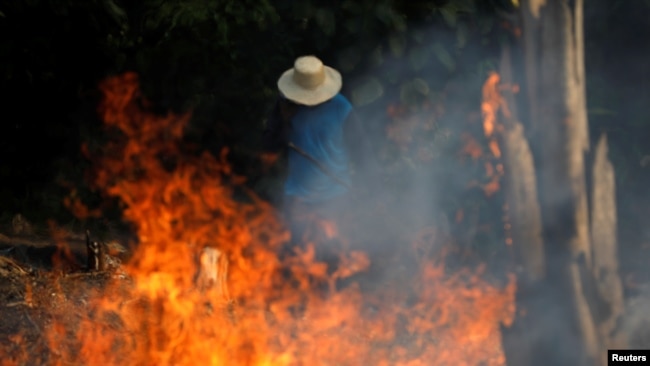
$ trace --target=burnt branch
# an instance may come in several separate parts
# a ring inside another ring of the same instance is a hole
[[[86,236],[87,258],[87,271],[101,271],[105,269],[104,260],[105,250],[103,245],[99,242],[91,240],[89,230],[86,230]]]

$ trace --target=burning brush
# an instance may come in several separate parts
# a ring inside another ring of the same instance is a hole
[[[316,262],[313,244],[283,263],[277,257],[289,235],[270,205],[251,195],[252,204],[234,200],[232,185],[244,181],[234,175],[226,161],[227,150],[217,158],[207,153],[195,157],[181,154],[182,131],[190,115],[158,117],[143,110],[135,100],[139,92],[136,75],[128,74],[106,80],[101,86],[104,96],[100,111],[107,127],[117,130],[123,137],[109,143],[99,156],[94,156],[93,187],[123,202],[125,220],[132,223],[139,242],[130,259],[121,265],[129,280],[107,279],[106,283],[85,295],[83,303],[63,312],[58,305],[43,306],[41,311],[52,314],[50,322],[39,324],[49,352],[26,352],[23,357],[2,357],[2,365],[28,364],[31,356],[47,354],[49,365],[240,365],[244,366],[343,365],[412,366],[423,365],[474,365],[501,366],[505,362],[500,343],[499,325],[511,321],[514,310],[514,280],[502,289],[488,284],[476,272],[449,273],[440,258],[421,258],[414,278],[401,278],[369,293],[355,283],[334,291],[324,299],[313,286],[313,276],[327,276],[323,263]],[[87,232],[88,267],[92,272],[108,267],[105,245],[93,240]],[[363,252],[340,253],[342,266],[349,270],[365,268],[368,258]],[[172,170],[158,160],[161,155],[178,157]],[[288,267],[293,279],[288,282],[282,271]]]

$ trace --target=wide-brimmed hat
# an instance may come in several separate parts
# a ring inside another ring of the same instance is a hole
[[[314,56],[304,56],[296,59],[293,68],[284,72],[277,82],[278,88],[286,98],[299,104],[311,106],[320,104],[334,97],[340,90],[342,86],[342,79],[340,73],[336,70],[323,64],[321,60]]]

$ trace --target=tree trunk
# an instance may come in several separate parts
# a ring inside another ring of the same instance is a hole
[[[525,316],[537,305],[534,296],[546,275],[546,267],[542,234],[541,214],[538,197],[535,168],[532,154],[524,132],[524,128],[518,117],[516,105],[512,91],[503,93],[504,104],[499,119],[503,125],[501,144],[503,148],[505,198],[508,209],[508,223],[510,227],[510,237],[516,263],[517,283],[516,304],[518,311],[513,324],[510,328],[502,327],[502,339],[504,352],[510,365],[535,365],[534,348],[539,341],[538,333],[530,332],[529,329],[538,329],[540,325],[533,324],[536,319]],[[503,45],[499,72],[503,85],[513,86],[512,56],[508,45]]]
[[[527,269],[519,276],[517,300],[520,312],[512,328],[504,331],[504,346],[509,365],[604,365],[606,346],[623,344],[619,340],[610,341],[610,334],[622,310],[622,296],[616,258],[615,230],[616,220],[612,169],[606,157],[606,145],[600,144],[595,155],[591,201],[592,213],[590,222],[585,154],[590,150],[586,106],[582,8],[583,0],[527,0],[521,4],[527,113],[536,161],[544,243],[543,259],[536,261],[520,256],[519,263]],[[514,191],[509,195],[529,211],[532,206]],[[530,245],[520,243],[522,252],[531,251]],[[521,169],[517,162],[508,161],[516,167],[513,173]],[[517,190],[515,182],[508,190]],[[513,127],[511,137],[517,133]],[[540,260],[544,268],[539,270]]]
[[[593,364],[601,350],[590,307],[584,293],[585,288],[590,288],[585,268],[591,265],[588,206],[584,162],[584,155],[588,148],[582,29],[582,0],[531,0],[522,2],[522,13],[529,113],[533,134],[539,145],[538,167],[546,260],[546,296],[550,301],[547,314],[553,314],[546,324],[546,336],[541,337],[535,358],[545,356],[547,364],[562,365]]]
[[[504,176],[511,238],[517,260],[522,266],[519,279],[528,282],[537,282],[545,277],[545,262],[540,208],[538,202],[538,196],[535,169],[533,158],[529,145],[524,133],[524,128],[519,119],[512,91],[506,91],[503,95],[504,106],[499,117],[503,124],[503,130],[501,140],[505,167]],[[514,86],[510,47],[504,44],[500,65],[500,74],[503,85]]]
[[[591,225],[593,260],[592,274],[596,280],[596,289],[601,305],[600,311],[594,313],[599,332],[604,345],[608,349],[623,349],[627,347],[627,338],[617,327],[624,314],[624,302],[622,282],[620,278],[617,248],[617,209],[615,199],[615,176],[613,167],[608,157],[607,137],[603,134],[595,147],[591,176]]]

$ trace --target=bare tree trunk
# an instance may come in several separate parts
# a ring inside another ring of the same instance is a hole
[[[518,118],[516,106],[512,92],[507,91],[502,95],[505,104],[499,119],[503,122],[502,142],[504,153],[504,162],[507,167],[504,173],[506,192],[506,202],[508,209],[511,238],[514,246],[518,262],[522,264],[522,274],[526,277],[525,282],[535,282],[541,280],[545,277],[545,261],[540,208],[538,202],[538,197],[535,168],[532,154],[527,140],[524,134],[524,128]],[[504,45],[500,65],[500,74],[503,85],[514,86],[510,50],[509,46]]]
[[[624,303],[622,282],[620,278],[617,248],[617,209],[615,199],[615,176],[613,167],[608,157],[607,136],[602,135],[595,149],[592,168],[591,203],[591,223],[593,262],[592,274],[596,280],[597,294],[603,305],[601,311],[595,312],[595,318],[601,338],[606,348],[611,349],[623,349],[627,347],[627,337],[616,328],[624,313]]]
[[[605,154],[606,145],[599,144],[594,167],[594,189],[591,196],[593,222],[590,222],[585,156],[589,149],[589,141],[586,105],[582,11],[583,0],[522,0],[521,10],[528,118],[535,147],[544,239],[543,271],[538,269],[539,263],[521,256],[520,263],[527,268],[519,283],[518,305],[524,305],[528,316],[521,316],[512,329],[505,330],[504,338],[510,331],[509,340],[503,338],[509,365],[587,365],[604,364],[604,345],[621,345],[618,341],[607,341],[622,309],[622,298],[616,258],[613,172]],[[520,348],[505,343],[513,341],[512,332],[527,335],[519,340]],[[522,200],[515,192],[510,192],[511,199]],[[513,127],[511,137],[520,141]],[[510,190],[516,189],[516,182],[511,182]],[[599,237],[592,243],[592,235]],[[529,277],[539,272],[540,277]]]
[[[504,352],[510,365],[535,365],[535,346],[539,340],[539,333],[528,330],[540,328],[534,323],[539,319],[529,317],[526,313],[535,307],[536,302],[533,294],[539,290],[539,286],[546,276],[546,268],[540,207],[538,201],[536,174],[532,153],[524,133],[524,128],[519,119],[513,93],[506,91],[503,95],[504,105],[499,119],[504,124],[501,139],[505,167],[504,172],[504,180],[512,246],[515,256],[518,290],[516,296],[516,304],[518,311],[512,326],[508,328],[502,327],[502,339]],[[504,44],[500,64],[500,74],[503,85],[514,86],[510,47]]]
[[[537,68],[531,71],[537,74],[537,99],[528,101],[530,106],[536,105],[537,114],[536,118],[540,145],[540,170],[542,209],[546,246],[548,279],[550,288],[560,290],[553,294],[558,297],[558,333],[566,336],[560,345],[567,347],[566,352],[579,352],[592,362],[598,358],[599,342],[591,311],[584,295],[586,267],[591,265],[588,206],[586,184],[584,155],[588,149],[584,64],[582,54],[583,46],[582,27],[582,0],[549,0],[538,8],[537,18],[541,33]],[[569,358],[560,354],[560,360]]]

